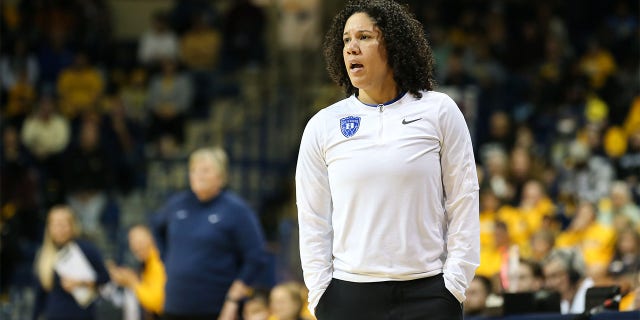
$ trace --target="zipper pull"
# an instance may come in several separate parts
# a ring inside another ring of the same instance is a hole
[[[384,104],[380,104],[378,105],[379,109],[379,112],[382,113],[384,108]]]

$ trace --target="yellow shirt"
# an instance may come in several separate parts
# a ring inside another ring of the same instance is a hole
[[[527,222],[529,230],[529,234],[535,233],[541,229],[543,220],[547,216],[552,216],[554,209],[554,205],[552,201],[548,198],[544,198],[538,202],[534,207],[528,210],[520,209],[521,213],[524,217]]]
[[[494,228],[497,215],[496,212],[490,211],[482,211],[479,216],[480,226],[480,244],[481,248],[489,248],[495,246],[494,235]]]
[[[614,59],[609,51],[601,50],[599,51],[582,57],[580,64],[580,68],[589,76],[591,84],[593,88],[601,88],[605,83],[607,77],[615,72],[616,68],[616,64]]]
[[[166,281],[166,275],[164,265],[160,258],[159,254],[157,250],[153,250],[145,262],[145,266],[141,276],[141,282],[135,287],[134,291],[142,307],[148,311],[157,314],[161,314],[163,310],[164,298],[164,289]]]
[[[517,244],[521,249],[528,248],[531,232],[528,221],[518,208],[507,206],[502,206],[498,212],[498,219],[503,221],[507,225],[507,229],[510,239],[513,244]]]
[[[640,128],[640,96],[636,96],[631,105],[629,111],[625,120],[624,126],[625,132],[629,135],[633,133]]]
[[[504,251],[494,247],[481,247],[480,254],[480,264],[476,271],[476,274],[492,278],[500,272],[501,266],[503,262],[503,255]]]
[[[67,117],[74,117],[80,113],[93,107],[103,90],[103,79],[97,69],[93,68],[89,68],[81,69],[69,68],[62,71],[58,79],[57,86],[58,92],[60,96],[60,111]]]
[[[181,42],[181,54],[184,64],[192,70],[210,70],[217,65],[219,57],[222,40],[221,33],[212,29],[198,32],[193,32],[185,34]]]
[[[559,248],[578,247],[581,251],[583,255],[586,266],[602,265],[606,265],[610,262],[613,255],[615,242],[615,232],[613,228],[594,222],[584,230],[576,231],[564,231],[560,233],[556,240],[556,246]]]

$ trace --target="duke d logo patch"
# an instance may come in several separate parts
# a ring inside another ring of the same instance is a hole
[[[359,128],[361,117],[349,116],[344,118],[340,119],[340,126],[342,134],[347,138],[351,137],[352,136],[356,133]]]

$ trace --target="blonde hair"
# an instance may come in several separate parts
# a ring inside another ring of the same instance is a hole
[[[279,289],[283,289],[297,306],[298,307],[297,314],[301,313],[303,311],[305,300],[306,302],[307,297],[304,285],[298,282],[294,281],[289,281],[277,285],[271,290],[273,291]]]
[[[72,209],[66,205],[57,205],[50,208],[47,218],[42,245],[36,256],[35,265],[35,272],[42,286],[45,290],[50,291],[53,287],[53,282],[54,266],[56,262],[59,248],[57,248],[53,241],[49,232],[50,219],[53,212],[58,211],[67,213],[67,216],[71,225],[72,234],[71,239],[76,238],[80,233],[80,228]]]
[[[220,176],[222,186],[226,186],[228,179],[228,157],[225,151],[221,147],[212,147],[202,148],[198,149],[191,153],[189,160],[189,168],[191,168],[194,162],[202,159],[210,161],[218,168]]]

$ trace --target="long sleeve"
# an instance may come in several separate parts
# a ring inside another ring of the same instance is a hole
[[[111,280],[108,272],[104,264],[104,261],[97,247],[85,241],[76,241],[82,250],[86,257],[89,262],[93,268],[96,274],[96,279],[95,283],[96,287],[98,287],[107,283]]]
[[[439,118],[442,141],[441,156],[442,178],[445,196],[445,208],[448,234],[446,239],[447,257],[443,268],[446,287],[462,302],[466,299],[464,294],[474,275],[475,270],[479,265],[479,254],[480,250],[479,239],[479,188],[475,163],[470,135],[463,116],[453,100],[446,96],[440,111]]]
[[[245,284],[251,285],[257,278],[267,264],[267,260],[264,236],[258,220],[254,212],[246,206],[243,211],[237,213],[238,222],[236,221],[234,232],[234,240],[243,258],[242,261],[243,263],[238,274],[238,279],[242,280]]]
[[[180,75],[175,78],[174,99],[174,103],[177,113],[185,113],[189,108],[191,104],[192,98],[192,90],[193,92],[192,84],[189,78],[185,75]]]
[[[164,288],[166,281],[166,273],[158,252],[155,249],[145,263],[145,266],[142,274],[141,281],[134,289],[136,296],[143,308],[151,312],[158,314],[162,313],[164,302]]]
[[[296,194],[297,200],[300,240],[300,251],[304,280],[309,290],[309,309],[314,310],[321,296],[324,292],[332,278],[332,241],[333,231],[331,218],[332,214],[332,201],[327,166],[323,155],[321,127],[322,112],[311,119],[304,130],[300,147],[296,171]]]

